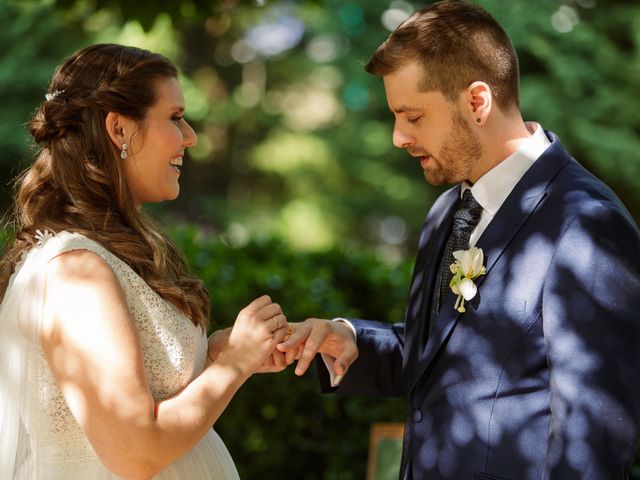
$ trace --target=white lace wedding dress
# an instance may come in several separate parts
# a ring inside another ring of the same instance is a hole
[[[40,342],[41,315],[46,265],[49,260],[63,252],[84,249],[100,255],[113,269],[125,294],[132,317],[137,327],[143,350],[145,371],[154,399],[161,400],[174,395],[200,373],[204,365],[207,346],[206,335],[180,312],[160,297],[126,264],[99,244],[82,235],[62,232],[54,236],[47,234],[41,235],[37,246],[28,252],[17,267],[0,307],[0,480],[89,480],[116,479],[100,461],[69,409],[43,357]],[[239,479],[236,468],[220,437],[212,428],[195,447],[156,476],[157,480]]]

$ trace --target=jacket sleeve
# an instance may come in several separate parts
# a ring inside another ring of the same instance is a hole
[[[600,205],[584,210],[572,220],[560,238],[547,275],[543,295],[543,325],[549,365],[551,422],[549,443],[543,479],[551,480],[595,480],[607,478],[627,478],[633,460],[640,428],[640,310],[640,234],[632,219],[623,212]]]
[[[359,356],[346,373],[340,385],[336,389],[330,386],[328,371],[319,355],[316,365],[323,393],[337,391],[338,393],[377,396],[404,396],[405,392],[402,370],[402,353],[404,342],[404,323],[393,324],[374,321],[354,319],[346,319],[355,326]]]

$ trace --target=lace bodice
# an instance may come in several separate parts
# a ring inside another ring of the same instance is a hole
[[[88,250],[101,256],[115,273],[124,293],[133,320],[137,328],[143,351],[145,371],[154,399],[161,400],[174,395],[183,388],[203,369],[207,346],[206,336],[202,329],[194,325],[185,315],[154,292],[128,265],[97,243],[82,235],[63,232],[55,236],[46,236],[36,248],[46,250],[47,254],[40,257],[47,261],[60,253],[81,249]],[[53,465],[96,461],[95,453],[71,413],[60,390],[55,383],[46,361],[40,351],[32,365],[30,392],[38,392],[25,407],[24,414],[28,431],[37,427],[37,445],[32,445],[39,453],[39,463]],[[39,421],[37,426],[28,420],[34,412],[39,412]]]

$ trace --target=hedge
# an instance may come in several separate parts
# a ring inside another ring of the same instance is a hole
[[[279,374],[256,374],[242,387],[215,426],[232,454],[242,479],[294,479],[359,480],[365,477],[370,426],[377,421],[404,421],[406,410],[405,399],[355,398],[321,394],[312,368],[304,377],[296,377],[290,368]],[[410,261],[391,268],[371,253],[353,252],[337,249],[322,253],[292,251],[285,243],[275,239],[254,241],[240,248],[230,247],[218,239],[202,239],[193,227],[172,230],[171,235],[186,256],[194,272],[205,281],[212,298],[212,330],[231,325],[239,311],[254,298],[266,293],[280,304],[290,321],[300,321],[310,317],[329,318],[348,315],[385,321],[402,321],[411,271]]]

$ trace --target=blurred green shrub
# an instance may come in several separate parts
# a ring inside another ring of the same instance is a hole
[[[290,321],[300,321],[312,316],[327,318],[346,315],[395,322],[402,322],[411,272],[410,261],[391,268],[371,253],[336,249],[321,253],[295,252],[282,241],[271,239],[251,242],[240,248],[230,247],[218,239],[201,239],[194,227],[174,229],[171,233],[178,246],[186,255],[195,273],[205,281],[212,297],[212,330],[231,325],[239,311],[258,295],[267,294],[280,304]],[[316,380],[315,372],[310,371],[302,378],[295,377],[291,368],[281,373],[255,375],[243,386],[215,426],[229,448],[243,479],[363,479],[365,475],[370,425],[377,421],[403,421],[406,415],[405,400],[399,399],[347,398],[335,395],[321,395]]]

